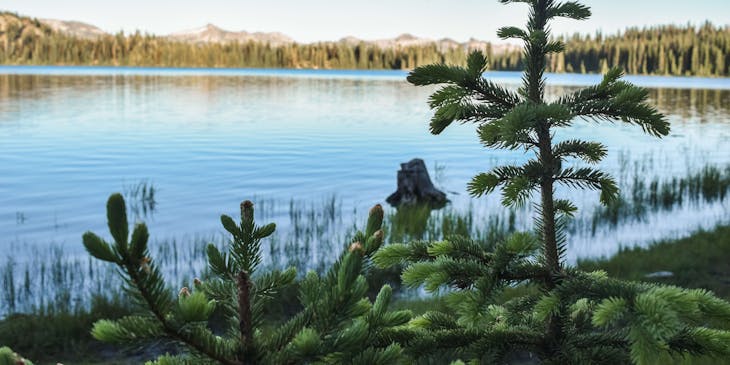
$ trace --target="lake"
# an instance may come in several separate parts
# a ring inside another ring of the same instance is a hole
[[[105,228],[105,202],[111,192],[124,192],[134,219],[147,221],[154,242],[198,242],[221,234],[220,214],[237,215],[240,200],[251,199],[257,204],[259,220],[274,221],[280,226],[274,240],[282,247],[306,241],[307,251],[286,251],[325,260],[337,256],[345,235],[364,221],[368,207],[382,202],[395,190],[398,165],[416,157],[424,159],[437,186],[449,194],[449,211],[473,214],[475,227],[492,216],[505,216],[497,194],[484,199],[470,199],[464,189],[471,176],[501,164],[525,160],[530,156],[518,151],[494,151],[481,148],[473,125],[454,125],[438,137],[428,133],[429,110],[426,101],[432,89],[410,86],[402,71],[249,70],[0,66],[0,247],[13,260],[0,258],[3,273],[21,269],[54,249],[67,258],[86,258],[79,238],[87,229],[109,236]],[[638,127],[621,124],[580,122],[556,135],[556,139],[577,138],[602,141],[610,150],[604,166],[617,177],[628,197],[651,187],[698,174],[707,167],[716,168],[722,176],[730,177],[730,79],[630,76],[629,81],[651,88],[651,102],[667,115],[672,127],[671,135],[661,140],[643,135]],[[595,193],[561,190],[557,192],[576,199],[581,210],[569,236],[570,259],[614,254],[621,245],[646,244],[657,239],[682,236],[730,220],[726,196],[680,200],[666,206],[647,210],[633,218],[604,223]],[[600,81],[597,75],[547,74],[549,98]],[[485,75],[512,89],[520,85],[520,73],[491,71]],[[530,207],[512,212],[515,227],[527,229],[531,226]],[[299,257],[305,264],[317,261]]]

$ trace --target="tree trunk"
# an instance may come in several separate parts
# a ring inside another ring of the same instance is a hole
[[[430,178],[423,159],[414,159],[406,163],[401,164],[401,169],[397,174],[397,190],[385,200],[390,204],[395,207],[407,205],[427,204],[433,208],[442,208],[448,201],[445,193],[435,188]]]

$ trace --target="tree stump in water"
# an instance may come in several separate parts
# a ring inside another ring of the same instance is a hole
[[[422,159],[414,159],[406,163],[402,163],[401,168],[397,174],[397,191],[390,195],[386,200],[390,204],[396,207],[406,205],[428,204],[431,208],[442,208],[448,201],[445,193],[435,188],[430,178],[425,164]]]

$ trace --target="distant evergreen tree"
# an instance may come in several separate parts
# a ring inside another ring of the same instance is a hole
[[[144,344],[148,341],[169,340],[181,344],[188,352],[174,356],[163,356],[149,364],[298,364],[309,363],[332,364],[395,364],[401,359],[402,348],[391,340],[396,328],[408,322],[411,316],[409,311],[387,311],[392,292],[389,286],[382,287],[373,303],[365,296],[368,288],[364,275],[370,255],[383,243],[383,210],[379,205],[371,209],[365,232],[358,232],[340,257],[323,277],[310,271],[299,284],[302,309],[290,318],[280,323],[265,320],[267,305],[280,299],[280,291],[295,281],[295,269],[261,271],[261,240],[274,233],[275,224],[255,225],[253,205],[250,201],[242,202],[240,224],[224,214],[221,218],[222,226],[233,236],[226,253],[211,244],[207,248],[209,267],[215,277],[205,281],[195,280],[194,287],[181,289],[175,299],[147,250],[148,232],[145,224],[136,224],[130,238],[124,200],[120,194],[114,194],[108,199],[107,210],[109,230],[114,241],[111,245],[90,231],[83,235],[83,244],[94,258],[115,264],[124,278],[126,292],[140,304],[142,313],[112,321],[103,319],[94,325],[91,335],[100,340],[113,343]],[[215,310],[225,319],[225,330],[214,332],[208,325],[208,319]]]
[[[422,331],[404,344],[412,356],[428,357],[448,350],[473,364],[503,363],[516,353],[529,353],[538,357],[542,364],[661,364],[669,356],[699,355],[730,356],[730,331],[721,329],[730,322],[730,304],[701,289],[691,290],[670,286],[615,280],[600,272],[582,272],[566,265],[565,224],[578,210],[570,200],[555,198],[555,185],[598,190],[603,204],[618,198],[618,188],[612,177],[597,168],[583,166],[598,164],[606,156],[606,147],[596,142],[569,139],[556,143],[554,139],[559,130],[581,120],[602,121],[621,121],[641,127],[644,132],[659,137],[669,134],[669,124],[656,109],[646,104],[648,91],[621,80],[621,69],[611,68],[600,84],[577,91],[550,102],[544,97],[545,73],[548,55],[564,52],[565,43],[549,38],[549,20],[561,17],[580,20],[590,17],[589,8],[575,1],[531,0],[501,0],[502,3],[525,3],[531,8],[526,28],[506,27],[498,31],[500,38],[517,38],[524,42],[525,69],[522,87],[515,93],[482,78],[489,62],[481,52],[471,53],[464,68],[441,63],[420,67],[410,73],[407,80],[416,86],[444,85],[430,96],[429,103],[435,111],[429,128],[437,135],[454,122],[476,123],[480,140],[486,147],[533,152],[535,157],[521,166],[507,165],[476,175],[467,188],[476,198],[500,188],[504,206],[524,205],[537,192],[541,198],[536,203],[536,234],[518,233],[499,243],[484,243],[457,236],[438,242],[418,242],[385,246],[374,255],[374,262],[381,267],[406,264],[402,277],[404,284],[415,287],[424,286],[429,293],[447,287],[445,298],[450,312],[430,312],[410,322]],[[504,288],[522,287],[526,293],[499,305],[494,299]],[[582,166],[570,166],[570,159],[583,160]]]

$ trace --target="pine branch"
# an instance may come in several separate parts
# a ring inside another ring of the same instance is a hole
[[[590,168],[569,168],[562,171],[554,177],[554,181],[565,184],[569,186],[581,188],[589,188],[601,191],[601,202],[606,204],[618,197],[618,188],[614,180],[609,175],[602,171]]]
[[[571,1],[567,1],[569,2],[560,3],[549,8],[548,13],[549,18],[559,17],[563,17],[572,19],[577,20],[583,20],[588,18],[591,16],[591,12],[588,7],[577,2]]]
[[[509,269],[503,272],[499,273],[498,278],[502,280],[516,282],[529,281],[533,281],[538,282],[547,280],[550,275],[542,266],[526,265],[521,267]]]
[[[570,94],[561,96],[556,103],[567,106],[570,110],[574,111],[582,104],[591,101],[605,99],[612,95],[615,84],[623,75],[623,70],[617,67],[611,69],[605,74],[603,79],[600,84],[580,89]]]
[[[523,30],[517,27],[503,27],[497,30],[497,36],[503,40],[513,38],[524,40],[528,40],[529,38],[528,33]]]
[[[558,103],[567,107],[575,116],[597,120],[621,120],[625,122],[641,126],[644,132],[657,137],[666,136],[669,132],[669,125],[664,116],[653,107],[646,104],[648,93],[646,89],[638,87],[626,82],[620,81],[623,72],[615,67],[606,74],[601,84],[587,88],[561,98]]]
[[[431,95],[429,102],[431,108],[436,110],[431,122],[431,133],[438,134],[454,121],[469,122],[482,122],[503,117],[507,111],[520,102],[520,97],[498,85],[482,78],[482,74],[486,70],[487,60],[481,52],[475,50],[467,57],[467,68],[437,64],[419,67],[413,70],[407,78],[410,83],[419,86],[438,84],[448,84]],[[478,104],[474,101],[482,101]]]
[[[138,273],[132,270],[128,270],[127,273],[130,277],[131,281],[137,284],[137,286],[149,309],[161,324],[166,335],[171,338],[177,340],[198,352],[224,365],[243,365],[243,363],[238,361],[230,360],[222,356],[213,349],[198,342],[196,338],[186,333],[181,331],[175,326],[170,323],[167,319],[164,312],[158,307],[152,293],[147,290],[143,280],[141,280]]]
[[[447,256],[456,259],[465,259],[474,260],[481,263],[483,265],[489,265],[493,258],[493,254],[486,249],[483,244],[478,243],[466,237],[460,236],[449,236],[446,240],[432,243],[427,249],[428,254],[434,257],[443,256]]]
[[[166,319],[165,313],[157,306],[156,300],[151,292],[149,292],[144,280],[140,278],[139,273],[132,269],[127,268],[127,273],[133,283],[135,283],[142,297],[146,303],[147,307],[162,326],[164,332],[167,336],[180,342],[200,353],[222,364],[229,365],[243,365],[238,361],[230,360],[222,356],[213,349],[198,342],[196,338],[180,330]]]
[[[483,78],[480,74],[473,88],[477,93],[476,97],[477,99],[491,104],[498,107],[503,111],[507,111],[524,101],[519,95],[504,88],[493,82]]]
[[[555,145],[553,149],[554,156],[560,158],[572,157],[573,158],[579,158],[589,163],[598,163],[606,156],[607,150],[603,144],[596,142],[588,142],[574,139],[561,142]]]

